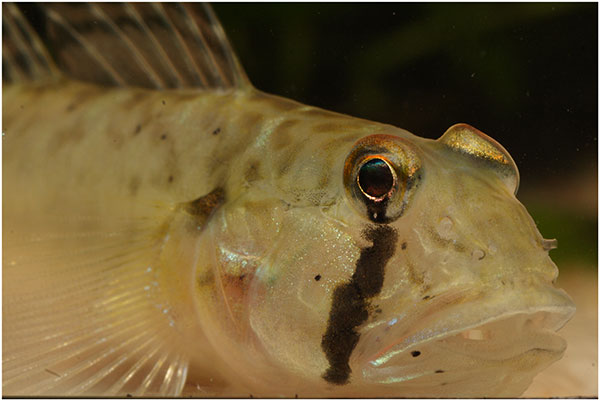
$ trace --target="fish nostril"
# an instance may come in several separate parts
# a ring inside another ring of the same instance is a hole
[[[454,224],[451,218],[447,216],[441,219],[438,224],[437,229],[439,235],[444,239],[450,239],[453,229]]]
[[[557,248],[558,246],[557,240],[555,239],[542,239],[541,243],[543,248],[545,251],[549,251]]]
[[[485,258],[486,254],[483,250],[479,249],[475,249],[471,254],[474,260],[481,260]]]

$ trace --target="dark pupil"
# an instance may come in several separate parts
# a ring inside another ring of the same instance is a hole
[[[392,173],[387,163],[380,159],[371,159],[359,168],[358,182],[361,189],[364,193],[372,197],[377,198],[381,197],[389,192],[392,188],[394,183]]]

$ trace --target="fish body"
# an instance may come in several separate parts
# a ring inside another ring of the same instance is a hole
[[[113,13],[123,12],[140,26],[153,27],[144,14],[152,7],[160,18],[191,18],[201,27],[203,21],[221,42],[206,55],[227,60],[213,82],[157,88],[131,73],[96,75],[69,63],[72,50],[58,51],[60,73],[41,74],[37,79],[13,80],[3,86],[3,392],[8,395],[176,395],[349,397],[362,396],[516,396],[525,390],[536,373],[563,355],[566,344],[555,332],[575,313],[571,298],[553,285],[559,271],[547,255],[554,242],[543,239],[525,208],[515,199],[519,174],[510,155],[497,142],[466,124],[456,124],[437,140],[423,139],[399,128],[342,115],[262,93],[247,82],[209,9],[189,6],[123,6],[80,5],[74,9],[46,6],[46,15],[61,28],[59,21],[85,17],[90,12],[109,27]],[[19,9],[8,6],[5,12],[21,25]],[[153,82],[170,82],[157,66]],[[173,23],[180,34],[196,36]]]

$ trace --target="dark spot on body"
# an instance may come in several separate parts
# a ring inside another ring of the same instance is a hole
[[[24,105],[20,105],[19,107],[22,111],[24,109]]]
[[[128,393],[126,394],[126,398],[132,398],[133,397],[132,394]]]
[[[166,101],[164,100],[162,100],[162,104],[165,105],[166,105]]]
[[[349,282],[340,285],[334,290],[330,312],[326,331],[322,338],[321,346],[328,360],[330,365],[322,377],[327,381],[334,384],[346,384],[349,380],[351,369],[348,362],[352,352],[358,342],[360,336],[356,329],[368,319],[368,300],[380,292],[383,285],[385,266],[394,253],[397,239],[397,233],[392,227],[385,226],[368,227],[363,233],[364,238],[372,242],[372,246],[363,248],[356,264],[356,269]]]
[[[376,311],[375,312],[379,314],[382,313],[382,309],[378,308],[374,310]]]
[[[433,297],[429,296],[431,295],[427,295],[422,298],[423,300],[427,300]]]
[[[165,134],[161,135],[160,139],[162,140],[166,140],[167,136],[166,132]]]
[[[185,204],[186,211],[197,218],[194,226],[202,228],[205,222],[220,205],[222,205],[225,200],[225,191],[221,188],[216,188],[216,189],[205,195],[193,201]]]
[[[215,281],[215,279],[214,274],[212,270],[207,270],[209,271],[199,271],[197,276],[196,277],[196,286],[201,289],[207,286],[214,285]]]
[[[175,180],[174,179],[173,175],[169,175],[168,180],[169,183],[171,183]]]
[[[255,160],[250,162],[244,173],[244,178],[248,183],[256,181],[261,178],[260,171],[259,172],[260,166],[260,162]]]
[[[440,370],[436,370],[435,373],[444,373],[444,370],[438,369]]]
[[[319,281],[321,279],[321,275],[319,274],[315,276],[314,279],[315,281]]]
[[[297,399],[298,398],[298,394],[295,394],[295,398]]]
[[[245,279],[246,274],[242,274],[239,276],[239,280],[242,281],[243,281],[244,277]]]
[[[139,134],[140,133],[142,128],[141,124],[138,124],[135,129],[134,132],[134,136]]]
[[[404,250],[407,248],[407,243],[405,242],[404,241],[401,245],[401,249]]]
[[[47,373],[51,374],[57,377],[62,377],[59,374],[49,369],[44,369]]]
[[[212,135],[218,135],[221,131],[221,129],[220,128],[216,128],[212,133]]]
[[[444,386],[448,384],[449,383],[443,382],[445,383],[441,383],[441,386]]]
[[[67,112],[71,112],[71,111],[75,110],[76,106],[76,103],[74,102],[70,104],[69,104],[66,109]],[[21,107],[22,109],[22,106]]]
[[[412,351],[411,353],[412,357],[417,357],[422,353],[419,351]]]

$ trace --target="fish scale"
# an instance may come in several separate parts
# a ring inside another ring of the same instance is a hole
[[[257,91],[248,81],[209,5],[192,4],[67,4],[17,5],[4,2],[3,82],[3,394],[19,396],[143,396],[390,397],[515,397],[523,392],[537,373],[562,356],[566,343],[555,333],[576,310],[567,293],[554,287],[558,270],[547,254],[553,241],[544,239],[516,195],[520,175],[510,155],[499,143],[467,124],[454,124],[438,140],[422,139],[400,128],[338,114]]]

